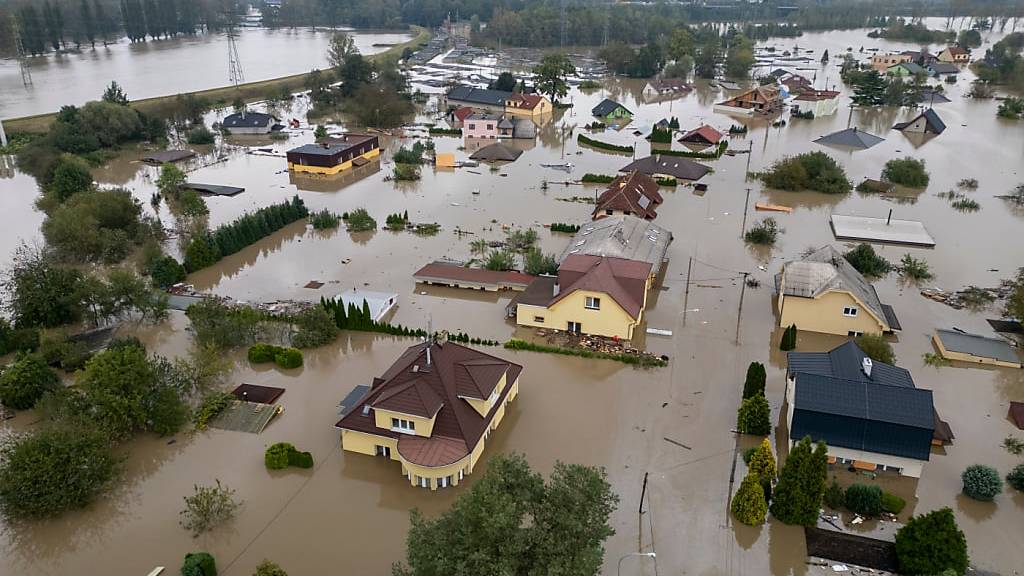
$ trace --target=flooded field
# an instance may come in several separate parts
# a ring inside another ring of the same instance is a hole
[[[204,90],[229,84],[227,37],[222,33],[151,41],[133,44],[124,39],[105,48],[99,45],[95,51],[85,47],[78,53],[34,57],[28,59],[33,85],[25,89],[16,59],[0,59],[0,117],[13,118],[55,112],[64,104],[80,105],[98,98],[110,81],[118,81],[132,100]],[[241,29],[236,43],[246,83],[307,72],[314,68],[324,68],[328,65],[326,55],[332,34],[329,30],[313,31],[306,29],[285,30]],[[349,31],[361,53],[367,55],[385,51],[391,45],[407,41],[412,36],[406,32]]]
[[[243,147],[270,147],[277,153],[313,139],[311,130],[297,130],[286,144],[235,138],[189,163],[191,181],[246,187],[237,197],[208,199],[213,227],[242,213],[298,194],[312,208],[343,212],[364,206],[381,225],[388,213],[408,211],[411,221],[440,223],[441,234],[317,232],[297,223],[189,278],[197,289],[251,301],[285,298],[317,299],[354,286],[399,293],[399,306],[392,320],[408,326],[441,328],[504,341],[518,332],[502,314],[510,296],[415,285],[412,272],[435,258],[469,260],[472,239],[502,240],[502,225],[537,228],[544,251],[559,253],[570,237],[547,231],[542,224],[585,221],[592,206],[563,199],[593,196],[600,187],[558,184],[589,172],[613,174],[633,158],[578,146],[574,136],[592,119],[588,111],[604,97],[615,98],[637,114],[630,126],[593,135],[602,141],[637,145],[639,158],[650,146],[632,133],[674,115],[684,127],[746,125],[750,131],[729,146],[747,153],[715,160],[703,196],[686,186],[666,190],[656,223],[674,232],[663,289],[653,293],[646,326],[674,331],[672,337],[650,335],[641,341],[649,350],[672,357],[668,368],[645,371],[609,362],[501,351],[502,355],[525,366],[520,395],[484,455],[520,450],[544,473],[558,460],[604,465],[622,502],[612,521],[617,534],[606,545],[605,573],[612,575],[622,554],[656,550],[657,560],[628,558],[622,574],[809,574],[801,530],[772,521],[758,529],[732,523],[727,507],[733,467],[738,481],[745,471],[737,453],[757,440],[730,434],[747,364],[756,360],[769,366],[767,394],[776,422],[782,409],[785,365],[770,287],[782,264],[809,248],[834,243],[827,218],[834,213],[921,220],[936,240],[935,249],[875,246],[891,262],[908,253],[927,260],[936,276],[926,287],[994,286],[1024,264],[1024,247],[1018,239],[1024,216],[997,197],[1024,182],[1024,130],[995,117],[995,102],[963,99],[972,75],[966,72],[946,91],[952,102],[934,106],[949,128],[933,140],[917,145],[890,127],[917,114],[909,109],[851,110],[845,92],[838,114],[772,128],[765,120],[735,118],[711,112],[726,93],[703,84],[681,100],[644,102],[641,81],[607,79],[604,89],[569,94],[575,108],[547,119],[519,159],[493,172],[486,167],[437,171],[425,165],[419,183],[389,183],[391,151],[412,139],[387,139],[383,160],[335,181],[289,176],[283,157],[246,154]],[[339,451],[336,404],[352,387],[380,374],[412,340],[346,332],[337,343],[308,354],[305,367],[294,372],[252,367],[240,356],[232,381],[285,387],[284,414],[261,435],[217,431],[130,444],[124,483],[92,508],[49,522],[7,527],[0,542],[0,574],[62,574],[84,565],[97,572],[143,574],[157,564],[176,569],[184,552],[207,548],[228,576],[248,575],[266,557],[295,574],[343,573],[384,575],[402,555],[410,507],[435,515],[449,506],[462,488],[433,493],[408,487],[396,464]],[[998,445],[1015,430],[1005,416],[1009,400],[1024,401],[1024,370],[924,366],[933,329],[952,326],[982,332],[998,311],[958,311],[924,298],[893,273],[875,284],[881,300],[894,306],[904,328],[894,345],[898,364],[912,371],[917,386],[934,390],[935,406],[957,435],[953,445],[934,451],[920,481],[880,476],[878,482],[909,498],[907,515],[950,505],[966,535],[975,566],[1011,575],[1023,562],[1024,495],[1009,489],[989,505],[960,496],[960,472],[969,464],[986,463],[1005,473],[1018,461]],[[855,193],[845,196],[770,191],[744,177],[784,156],[824,149],[844,165],[851,180],[877,178],[886,159],[908,155],[926,160],[932,181],[927,189],[897,200]],[[216,478],[236,489],[245,504],[237,521],[197,541],[177,524],[182,495]],[[32,209],[36,186],[25,176],[1,179],[3,246],[36,235],[42,216]],[[812,48],[818,86],[839,84],[837,66],[816,63],[825,48],[835,57],[849,48],[914,49],[918,46],[867,39],[862,30],[771,42],[780,47]],[[765,217],[752,206],[762,201],[794,207],[792,214],[772,214],[786,231],[772,249],[750,249],[741,240],[748,187],[747,226]],[[133,162],[136,153],[95,172],[100,182],[129,186],[147,207],[157,169]],[[285,440],[312,452],[318,464],[313,471],[267,472],[260,457],[266,445]],[[154,352],[183,355],[189,344],[185,318],[177,313],[164,325],[137,331]],[[810,140],[852,125],[887,139],[869,150],[850,153],[821,147]],[[981,186],[968,194],[982,206],[980,212],[960,213],[936,195],[973,176]],[[800,333],[798,351],[826,351],[844,339]],[[461,138],[434,138],[438,150],[467,158]],[[744,271],[761,283],[744,294],[742,316],[738,312]],[[637,516],[644,473],[649,473],[647,513]],[[571,174],[539,166],[562,161],[576,165]],[[21,414],[8,425],[30,428],[32,414]],[[687,264],[694,258],[689,296],[684,298]],[[310,279],[327,283],[318,290],[302,288]],[[301,100],[285,117],[303,117]]]

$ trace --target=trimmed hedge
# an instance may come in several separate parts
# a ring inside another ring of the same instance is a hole
[[[550,225],[550,230],[553,232],[558,232],[574,234],[579,231],[580,227],[579,225],[560,223],[555,222]]]
[[[881,507],[883,511],[893,514],[899,514],[904,509],[906,502],[904,499],[894,494],[883,492],[881,498]]]
[[[292,369],[300,367],[303,365],[303,355],[301,351],[295,348],[284,348],[275,354],[274,360],[277,366],[284,369]]]
[[[607,184],[612,182],[616,176],[599,174],[590,173],[586,173],[581,179],[581,183],[588,183]]]
[[[599,352],[583,349],[574,349],[536,344],[516,339],[512,339],[505,343],[504,348],[512,350],[518,350],[549,353],[590,358],[615,360],[623,363],[648,367],[663,367],[667,365],[667,361],[655,357],[620,353],[616,354]]]
[[[590,146],[595,148],[624,153],[634,153],[634,146],[622,146],[604,142],[590,138],[581,133],[577,137],[578,143]]]
[[[661,186],[672,187],[677,187],[678,183],[677,179],[673,177],[668,177],[666,178],[659,178],[655,181]]]
[[[180,571],[182,576],[217,576],[217,570],[215,560],[213,556],[206,552],[187,553]]]
[[[451,129],[432,127],[428,129],[430,135],[445,136],[462,136],[462,129]]]
[[[883,493],[880,487],[873,485],[853,484],[845,491],[845,506],[851,511],[864,516],[870,517],[874,517],[879,515],[883,509],[882,502]]]
[[[314,467],[313,457],[310,452],[302,452],[294,450],[288,454],[288,465],[306,469]]]

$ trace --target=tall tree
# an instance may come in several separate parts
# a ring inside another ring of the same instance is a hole
[[[93,12],[96,30],[102,42],[104,47],[106,47],[110,36],[116,31],[116,26],[111,17],[105,10],[102,0],[93,0]]]
[[[338,32],[333,35],[328,50],[328,60],[332,66],[340,71],[345,64],[346,60],[351,56],[360,54],[352,37],[344,32]]]
[[[540,64],[533,68],[534,85],[541,94],[548,95],[553,102],[557,102],[558,98],[566,96],[568,90],[567,77],[576,73],[575,67],[566,54],[558,53],[545,55]]]
[[[43,20],[45,24],[46,32],[46,36],[52,47],[56,51],[60,50],[59,32],[57,26],[56,13],[53,4],[48,0],[43,4]]]
[[[95,42],[97,26],[93,11],[88,0],[80,0],[79,15],[80,20],[79,24],[83,36],[90,44],[93,49],[95,49]]]
[[[44,53],[46,49],[46,37],[44,24],[41,22],[39,14],[33,4],[29,3],[22,7],[19,12],[19,27],[22,37],[23,44],[26,51],[32,55],[40,55]]]
[[[770,510],[774,516],[784,523],[793,525],[814,526],[818,520],[818,515],[825,489],[827,474],[827,448],[823,442],[818,442],[812,451],[810,437],[804,437],[790,452],[782,469],[779,481],[775,489]]]
[[[968,559],[966,539],[962,531],[958,528],[952,510],[948,507],[911,518],[906,525],[897,531],[895,539],[895,548],[900,571],[907,574],[938,574],[951,569],[957,574],[963,574],[967,571]]]

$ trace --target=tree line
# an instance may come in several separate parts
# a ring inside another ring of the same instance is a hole
[[[308,216],[309,212],[301,199],[296,195],[291,200],[258,209],[254,212],[245,214],[231,223],[220,226],[210,234],[194,237],[187,247],[184,265],[187,271],[191,272],[211,265],[224,257],[235,253],[291,223]]]

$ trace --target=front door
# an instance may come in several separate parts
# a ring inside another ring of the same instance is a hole
[[[567,331],[571,333],[578,334],[582,333],[581,324],[582,323],[569,321]]]

